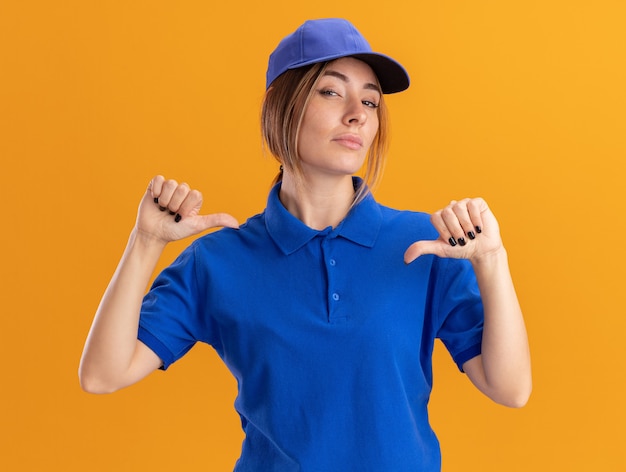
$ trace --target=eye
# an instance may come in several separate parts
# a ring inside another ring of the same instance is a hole
[[[332,89],[328,89],[324,88],[326,89],[321,89],[318,91],[320,95],[327,96],[339,96],[339,94],[333,90]]]
[[[378,108],[379,106],[380,105],[376,103],[368,100],[363,100],[362,103],[366,106],[372,108]]]

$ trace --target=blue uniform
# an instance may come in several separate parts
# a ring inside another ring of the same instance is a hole
[[[440,471],[440,447],[428,421],[427,405],[432,387],[432,354],[435,337],[441,339],[459,366],[480,353],[484,311],[470,262],[424,255],[408,266],[403,263],[403,252],[416,240],[438,238],[427,214],[390,209],[377,203],[370,194],[355,206],[340,225],[320,231],[307,227],[284,208],[278,197],[280,183],[270,193],[265,211],[249,219],[240,229],[224,229],[196,239],[155,281],[143,304],[138,337],[162,359],[164,369],[185,354],[198,340],[212,345],[238,381],[238,395],[235,404],[246,435],[235,471],[369,472]]]

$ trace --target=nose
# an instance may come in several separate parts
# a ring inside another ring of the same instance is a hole
[[[346,101],[346,108],[344,116],[344,123],[348,125],[361,125],[365,123],[367,119],[367,115],[364,109],[364,105],[359,98],[356,97]]]

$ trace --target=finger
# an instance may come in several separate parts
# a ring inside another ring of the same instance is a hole
[[[163,181],[161,185],[161,191],[158,196],[158,200],[159,208],[163,211],[168,208],[175,191],[178,187],[178,182],[172,179],[168,179]]]
[[[463,234],[456,235],[457,240],[462,247],[466,242],[464,236],[467,236],[471,240],[475,239],[474,227],[469,210],[470,199],[465,199],[452,206],[452,210],[457,219]]]
[[[151,181],[149,185],[149,189],[150,189],[152,197],[155,199],[155,203],[158,203],[158,199],[161,193],[163,183],[165,179],[162,175],[156,175]]]
[[[451,246],[456,246],[458,242],[448,227],[446,220],[450,218],[443,215],[447,209],[443,209],[432,214],[431,217],[431,222],[439,234],[440,239],[447,242]]]
[[[189,189],[185,197],[180,204],[176,210],[178,214],[182,217],[186,217],[194,214],[198,214],[203,202],[203,197],[201,192],[195,189]]]
[[[448,241],[451,246],[456,246],[457,242],[460,246],[464,246],[467,242],[465,238],[465,232],[461,223],[460,218],[463,212],[468,213],[464,202],[459,202],[453,201],[446,208],[441,211],[441,218],[449,235]],[[464,218],[468,219],[468,215]]]
[[[167,205],[171,215],[172,214],[180,213],[180,209],[183,203],[191,192],[189,185],[185,183],[180,183],[175,189]]]
[[[468,203],[468,210],[471,222],[474,229],[477,233],[482,233],[482,229],[484,228],[484,222],[482,217],[483,211],[488,208],[486,202],[481,198],[471,199]]]

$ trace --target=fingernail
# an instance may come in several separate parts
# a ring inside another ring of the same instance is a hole
[[[158,197],[154,197],[154,203],[158,204],[159,200]]]
[[[168,208],[161,206],[159,206],[159,210],[162,211],[164,211]]]
[[[175,215],[176,213],[170,210],[169,213],[171,215]]]
[[[476,226],[475,228],[477,233],[481,233],[482,232],[482,228],[480,226]]]
[[[457,242],[454,237],[450,237],[448,241],[451,246],[456,246],[457,244]]]
[[[471,240],[475,239],[475,237],[476,237],[474,232],[473,231],[469,231],[471,232],[468,232],[468,236],[470,239]]]
[[[182,216],[181,215],[177,213],[174,220],[177,224],[182,218]]]
[[[458,242],[460,246],[465,246],[466,242],[464,238],[462,237],[458,239]]]

